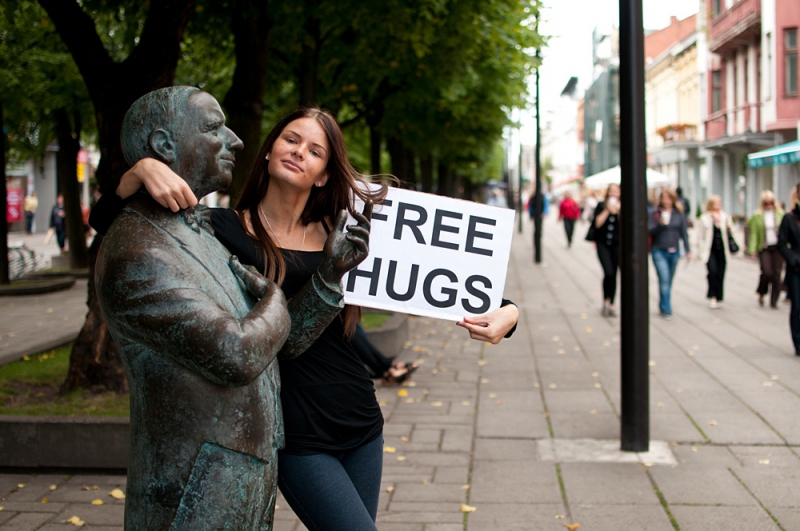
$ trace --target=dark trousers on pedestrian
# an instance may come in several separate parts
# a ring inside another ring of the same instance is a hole
[[[618,243],[607,244],[600,241],[596,243],[598,257],[604,272],[603,285],[603,294],[604,300],[610,301],[610,305],[614,303],[617,283],[617,271],[619,267],[620,259],[620,251]]]
[[[30,212],[26,211],[25,213],[26,223],[26,231],[28,234],[32,234],[33,230],[33,225],[35,214],[35,212]]]
[[[566,233],[568,242],[568,246],[571,246],[573,235],[576,220],[564,218],[563,220]]]
[[[56,239],[59,247],[63,252],[66,248],[66,241],[67,237],[65,228],[60,228],[56,227],[55,229]]]
[[[759,257],[761,272],[757,293],[762,296],[766,294],[771,286],[770,303],[772,307],[776,307],[779,297],[781,289],[781,276],[784,260],[777,248],[777,245],[773,245],[759,252]]]
[[[790,329],[796,354],[800,356],[800,272],[787,272],[788,289],[791,296],[790,323]]]
[[[708,287],[707,298],[713,298],[719,301],[723,301],[723,287],[726,264],[725,254],[723,249],[712,249],[707,265],[708,275],[707,273]]]

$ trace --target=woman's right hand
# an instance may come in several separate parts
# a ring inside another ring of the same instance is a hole
[[[144,158],[139,161],[123,175],[117,188],[116,193],[120,198],[125,199],[139,190],[143,185],[147,191],[158,203],[174,212],[198,205],[198,200],[185,180],[172,171],[167,165],[153,158]]]
[[[362,213],[355,212],[354,217],[357,223],[347,227],[348,232],[344,231],[347,218],[347,212],[343,210],[338,215],[333,229],[328,236],[324,248],[324,258],[319,270],[321,276],[326,282],[339,283],[344,276],[366,259],[369,253],[369,239],[373,206],[372,201],[367,201]]]

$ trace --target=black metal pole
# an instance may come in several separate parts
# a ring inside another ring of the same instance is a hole
[[[646,166],[644,73],[645,63],[642,0],[619,0],[620,14],[620,113],[621,204],[623,209],[621,217],[621,449],[625,451],[642,452],[649,450],[649,339]]]
[[[534,200],[534,232],[533,236],[534,258],[534,263],[539,264],[542,262],[542,251],[541,247],[542,225],[543,198],[542,193],[541,165],[540,154],[541,137],[540,116],[540,76],[539,72],[540,62],[540,52],[538,47],[536,52],[537,66],[535,74],[536,94],[535,104],[536,122],[535,166],[535,187],[536,185]],[[537,12],[536,20],[537,32],[539,16]]]

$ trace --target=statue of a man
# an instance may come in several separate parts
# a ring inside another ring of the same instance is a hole
[[[194,530],[270,530],[276,489],[277,449],[284,444],[276,357],[290,332],[290,319],[283,294],[277,286],[244,267],[214,237],[209,224],[210,211],[201,206],[175,213],[162,207],[146,193],[139,193],[125,208],[106,234],[98,257],[95,277],[102,311],[123,358],[130,384],[132,445],[128,474],[125,525],[127,531]],[[149,93],[135,102],[125,117],[122,135],[123,152],[129,165],[145,157],[156,157],[185,179],[197,198],[230,185],[236,152],[243,148],[240,140],[225,124],[225,116],[214,97],[193,87],[171,87]],[[341,294],[315,291],[317,305],[304,305],[306,330],[293,344],[300,353],[314,336],[310,329],[322,330],[342,307]]]

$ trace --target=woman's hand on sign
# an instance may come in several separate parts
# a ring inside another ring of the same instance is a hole
[[[347,214],[343,209],[336,218],[334,228],[328,236],[323,250],[325,258],[320,266],[320,275],[327,281],[337,283],[349,272],[366,259],[369,253],[369,240],[373,207],[372,201],[367,201],[364,206],[363,213],[354,212],[354,216],[357,223],[347,227],[347,232],[344,232]]]
[[[143,158],[123,175],[117,188],[116,193],[120,198],[125,199],[139,190],[143,185],[147,191],[158,203],[174,212],[191,207],[196,206],[198,201],[188,184],[165,164],[155,159],[149,158]]]
[[[498,344],[505,336],[517,323],[519,316],[519,312],[517,308],[514,304],[509,304],[482,316],[472,317],[465,317],[463,321],[458,322],[457,325],[467,329],[470,333],[470,337],[475,340],[488,342],[492,344]]]

